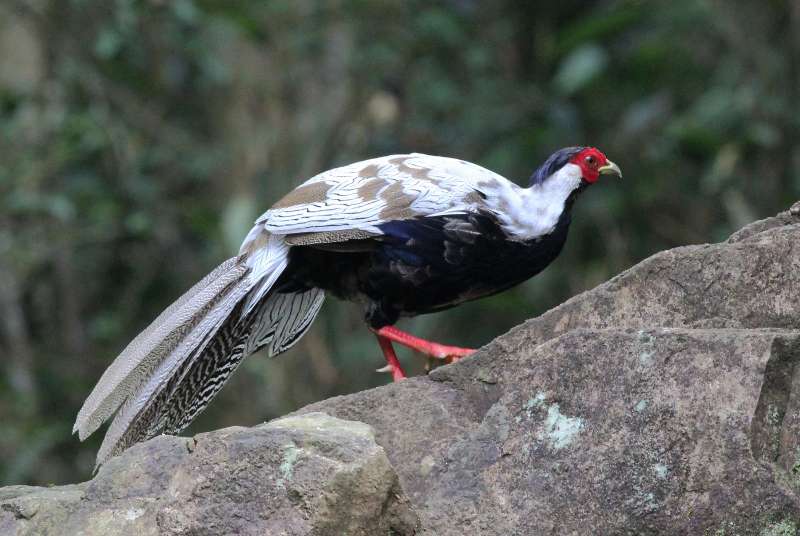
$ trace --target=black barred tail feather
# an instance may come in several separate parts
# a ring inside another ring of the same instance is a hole
[[[214,385],[220,387],[243,358],[243,342],[251,323],[240,317],[241,302],[205,345],[200,346],[178,365],[177,369],[166,374],[154,374],[126,403],[117,413],[104,439],[97,456],[97,466],[135,444],[160,434],[174,434],[180,432],[199,414],[216,391],[208,396],[203,404],[198,403],[203,398],[206,385]]]
[[[177,434],[189,425],[210,403],[230,376],[247,356],[265,347],[269,356],[275,356],[289,348],[298,341],[311,325],[324,300],[324,293],[317,288],[305,292],[268,294],[249,316],[242,317],[243,301],[234,310],[205,347],[199,347],[197,353],[185,360],[163,388],[154,393],[154,389],[142,389],[137,400],[132,397],[132,407],[140,409],[135,414],[126,407],[118,413],[98,453],[98,465],[135,444],[160,434]]]
[[[219,303],[222,297],[241,286],[249,273],[249,268],[234,257],[220,265],[177,300],[160,315],[127,346],[104,373],[80,410],[73,429],[82,441],[92,433],[135,393],[163,362],[168,361],[181,342],[189,338],[193,327],[202,324],[201,320],[211,312],[219,310]]]
[[[124,350],[103,375],[79,412],[74,429],[82,440],[97,429],[103,422],[116,413],[97,456],[97,466],[130,446],[159,434],[180,432],[204,409],[244,358],[263,347],[267,347],[269,355],[275,355],[287,349],[299,339],[312,323],[324,299],[324,294],[319,288],[285,294],[270,289],[286,266],[284,250],[279,250],[272,258],[254,263],[244,256],[227,260],[169,307]]]

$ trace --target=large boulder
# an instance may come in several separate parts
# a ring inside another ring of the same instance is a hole
[[[429,376],[316,403],[289,417],[251,429],[233,428],[185,438],[161,437],[135,447],[111,461],[88,483],[46,489],[15,487],[0,489],[0,534],[421,534],[425,535],[666,534],[796,536],[800,525],[800,272],[800,206],[742,229],[724,243],[679,248],[657,254],[609,281],[516,328],[461,362],[434,370]]]
[[[658,534],[768,534],[793,534],[800,523],[800,379],[796,366],[800,356],[800,202],[791,210],[748,226],[721,244],[682,247],[655,255],[609,281],[516,328],[458,364],[437,369],[427,377],[321,402],[301,411],[321,411],[373,425],[420,517],[426,534],[584,534]]]
[[[373,432],[367,425],[314,413],[281,419],[253,428],[230,428],[188,438],[163,436],[136,446],[104,465],[92,481],[79,485],[50,488],[16,486],[0,490],[0,535],[173,535],[211,536],[224,534],[292,536],[299,535],[325,536],[390,534],[415,535],[418,521],[398,484],[398,479],[382,448],[375,443]]]
[[[753,223],[734,234],[726,242],[681,247],[656,254],[610,280],[515,328],[503,341],[506,345],[524,341],[543,341],[579,327],[596,328],[644,328],[660,326],[700,328],[757,328],[770,327],[800,329],[800,201],[789,210],[771,218]]]
[[[428,535],[585,534],[588,526],[593,534],[699,534],[735,527],[733,534],[757,534],[773,525],[800,521],[797,471],[799,398],[791,395],[796,382],[795,367],[800,357],[800,332],[788,330],[697,329],[599,330],[581,328],[539,344],[521,344],[511,356],[497,343],[459,364],[438,369],[428,377],[322,402],[307,409],[371,423],[399,475]]]

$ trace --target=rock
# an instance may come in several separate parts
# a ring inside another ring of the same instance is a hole
[[[314,404],[302,411],[321,411],[371,424],[399,474],[402,485],[421,517],[424,534],[584,534],[588,529],[597,534],[772,534],[800,525],[800,375],[796,372],[800,351],[800,209],[751,225],[721,244],[684,247],[657,254],[615,278],[518,327],[456,365],[439,368],[427,377]]]
[[[155,535],[216,535],[220,534],[329,535],[416,534],[418,521],[398,484],[397,477],[382,448],[375,443],[373,432],[367,425],[315,413],[278,420],[255,428],[231,428],[199,435],[192,439],[163,436],[136,446],[102,467],[94,479],[84,484],[49,489],[25,487],[4,488],[0,494],[0,535],[120,534]]]
[[[575,330],[539,345],[523,345],[510,357],[497,344],[457,365],[439,368],[426,379],[417,379],[312,405],[310,409],[370,423],[388,454],[429,535],[585,534],[586,526],[595,534],[702,534],[725,527],[736,527],[736,534],[758,534],[771,524],[800,520],[800,479],[792,471],[797,449],[799,401],[790,396],[800,355],[800,332],[788,330],[692,329],[661,328],[646,330]]]
[[[754,222],[739,230],[729,237],[728,242],[731,243],[740,241],[767,230],[777,227],[800,223],[800,200],[792,205],[789,210],[782,212],[775,216]]]
[[[469,358],[433,371],[431,375],[313,404],[291,416],[257,427],[224,429],[191,438],[161,437],[136,446],[104,466],[90,483],[46,489],[20,486],[0,489],[0,534],[304,534],[325,535],[418,534],[427,536],[576,534],[797,536],[800,516],[800,203],[785,213],[747,226],[724,243],[684,247],[657,254],[620,275],[503,335]]]
[[[629,328],[644,329],[654,327],[726,328],[759,328],[770,327],[800,329],[800,218],[785,212],[777,217],[752,224],[732,236],[728,242],[676,248],[656,254],[603,284],[579,295],[538,317],[524,323],[499,340],[510,353],[519,345],[541,342],[576,328]]]

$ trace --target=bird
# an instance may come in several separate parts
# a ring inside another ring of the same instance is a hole
[[[103,374],[78,413],[73,430],[82,441],[113,416],[97,456],[96,468],[132,445],[160,434],[178,434],[208,405],[243,359],[260,349],[274,357],[294,345],[311,326],[327,294],[364,305],[366,326],[375,334],[387,365],[383,369],[397,382],[406,377],[394,350],[393,342],[450,363],[470,354],[475,350],[423,340],[395,327],[399,318],[437,312],[508,289],[538,274],[558,256],[566,240],[575,199],[602,175],[622,176],[620,168],[595,147],[567,147],[554,152],[533,173],[525,188],[481,166],[460,159],[415,153],[390,155],[357,162],[317,174],[285,195],[256,220],[237,254],[218,266],[165,310],[124,349]]]

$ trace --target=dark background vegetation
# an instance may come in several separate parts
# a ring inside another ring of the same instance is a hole
[[[70,433],[76,411],[105,367],[124,345],[163,308],[217,263],[234,253],[254,218],[287,190],[320,170],[373,156],[415,150],[475,161],[521,183],[552,150],[571,144],[595,144],[622,166],[626,180],[598,184],[582,197],[564,254],[542,276],[503,295],[403,324],[421,335],[476,346],[659,250],[685,244],[718,241],[740,225],[783,209],[800,196],[800,1],[715,2],[698,0],[519,2],[515,1],[103,0],[0,0],[0,483],[61,483],[89,478],[99,437],[81,445]],[[294,350],[274,361],[257,355],[248,360],[192,430],[259,423],[318,399],[382,384],[388,377],[371,372],[382,364],[378,348],[362,325],[359,307],[329,301],[313,329]],[[405,352],[401,358],[419,373],[422,361]]]

